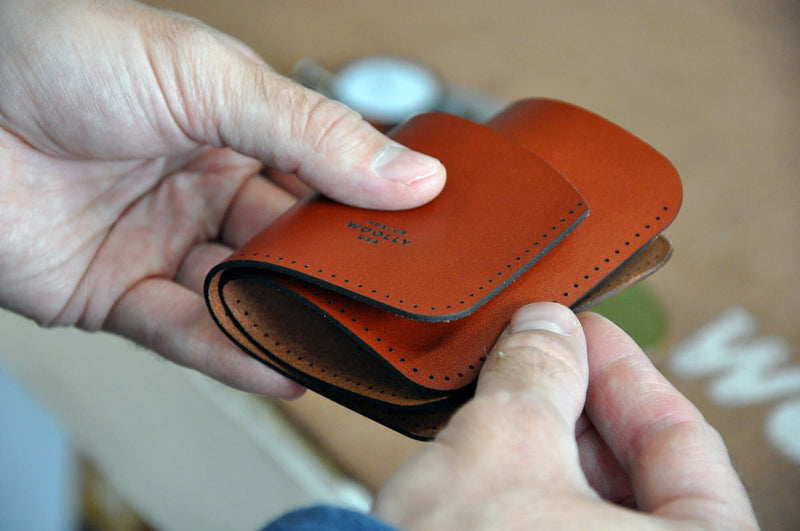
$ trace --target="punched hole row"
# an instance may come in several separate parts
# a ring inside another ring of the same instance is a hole
[[[634,233],[634,239],[640,238],[642,235],[641,231]],[[601,266],[594,266],[592,271],[597,272],[601,271]],[[603,258],[603,263],[607,264],[611,262],[610,257]],[[648,223],[644,225],[644,230],[649,230],[653,227]],[[569,297],[571,292],[566,291],[561,294],[565,298]],[[612,254],[617,255],[621,254],[621,249],[615,249]],[[582,276],[584,280],[590,280],[590,275],[586,274]],[[624,242],[624,246],[629,246],[633,243],[629,240]],[[662,217],[658,215],[654,217],[655,221],[661,221]],[[669,211],[669,206],[662,206],[662,211]],[[574,283],[572,287],[576,289],[580,287],[579,283]],[[650,265],[649,260],[646,265]],[[552,302],[559,302],[555,300]]]

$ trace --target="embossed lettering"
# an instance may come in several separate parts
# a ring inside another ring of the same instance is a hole
[[[358,239],[370,243],[377,244],[380,240],[403,246],[410,244],[412,240],[404,237],[406,231],[401,229],[395,228],[371,220],[364,224],[352,221],[347,222],[347,227],[360,232]]]
[[[378,240],[373,239],[368,236],[362,234],[358,236],[358,239],[362,240],[368,243],[371,243],[375,245],[379,244]]]

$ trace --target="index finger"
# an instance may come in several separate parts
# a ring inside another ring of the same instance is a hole
[[[594,425],[631,478],[634,495],[641,510],[666,517],[702,521],[729,522],[737,527],[758,528],[744,488],[733,467],[721,437],[705,420],[699,410],[661,375],[640,348],[625,333],[603,317],[595,314],[582,314],[581,319],[587,338],[589,362],[589,387],[587,395],[586,411]]]

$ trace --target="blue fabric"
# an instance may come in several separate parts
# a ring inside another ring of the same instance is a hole
[[[24,530],[67,531],[78,528],[74,500],[72,494],[77,485],[77,473],[75,456],[67,434],[45,408],[8,372],[0,365],[0,530]]]
[[[313,506],[290,512],[267,525],[261,531],[396,531],[396,529],[369,515],[333,506]]]

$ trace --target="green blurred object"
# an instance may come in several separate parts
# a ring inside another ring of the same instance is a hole
[[[653,293],[643,283],[639,283],[594,306],[591,310],[604,316],[618,325],[626,332],[644,349],[657,345],[666,335],[667,327],[666,313]]]

